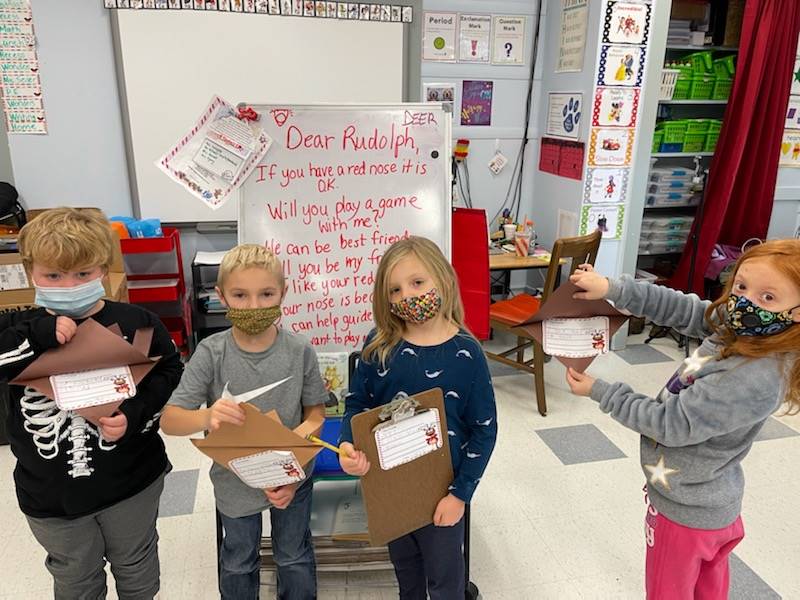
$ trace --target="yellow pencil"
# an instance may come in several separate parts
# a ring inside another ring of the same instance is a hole
[[[311,434],[306,436],[307,440],[315,444],[320,445],[340,455],[348,456],[344,451],[337,447]]]

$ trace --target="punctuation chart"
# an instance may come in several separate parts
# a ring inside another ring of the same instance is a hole
[[[389,244],[414,234],[432,239],[449,259],[451,210],[450,187],[451,126],[452,116],[449,106],[429,103],[374,106],[254,106],[265,132],[275,141],[242,187],[239,220],[239,243],[259,243],[273,250],[282,261],[287,282],[287,294],[282,307],[282,327],[306,336],[319,351],[335,352],[360,350],[373,324],[372,295],[378,263]]]

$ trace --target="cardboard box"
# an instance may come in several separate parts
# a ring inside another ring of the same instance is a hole
[[[129,301],[126,275],[118,235],[114,232],[116,243],[114,249],[112,259],[108,274],[103,281],[106,292],[106,298],[110,300],[127,303]],[[28,281],[26,287],[0,290],[0,313],[15,311],[34,306],[35,290]],[[0,254],[0,282],[5,280],[4,274],[13,274],[12,281],[16,281],[21,265],[21,256],[17,253]]]
[[[673,0],[670,18],[672,20],[687,20],[702,21],[706,20],[710,6],[709,0]]]

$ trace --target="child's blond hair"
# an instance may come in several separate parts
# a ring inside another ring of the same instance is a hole
[[[226,277],[235,271],[251,268],[261,268],[275,275],[283,290],[285,282],[282,264],[276,255],[270,250],[263,246],[256,244],[241,244],[228,251],[224,256],[220,264],[218,272],[217,287],[224,292],[224,284]]]
[[[25,225],[21,230],[18,237],[19,249],[24,267],[29,271],[34,263],[47,267],[65,271],[98,266],[106,268],[112,263],[114,239],[110,225],[103,212],[97,209],[79,209],[68,207],[61,207],[45,211]]]
[[[389,306],[389,276],[397,264],[406,257],[413,255],[423,264],[433,278],[435,287],[442,300],[440,313],[446,321],[466,331],[464,323],[464,311],[455,271],[436,244],[425,238],[417,236],[410,236],[391,245],[381,259],[376,273],[373,300],[373,316],[376,327],[375,335],[362,351],[362,358],[369,363],[377,358],[381,365],[385,365],[388,356],[401,340],[405,327],[405,322],[399,317],[391,313]]]

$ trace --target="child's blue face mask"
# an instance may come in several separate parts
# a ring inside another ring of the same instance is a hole
[[[35,285],[35,305],[51,310],[54,314],[75,318],[83,316],[106,294],[102,282],[102,276],[91,281],[74,287],[44,287]]]
[[[745,297],[732,294],[728,298],[727,311],[727,324],[731,331],[737,335],[744,336],[761,336],[778,334],[786,330],[795,323],[790,313],[797,307],[776,313],[757,306]]]

